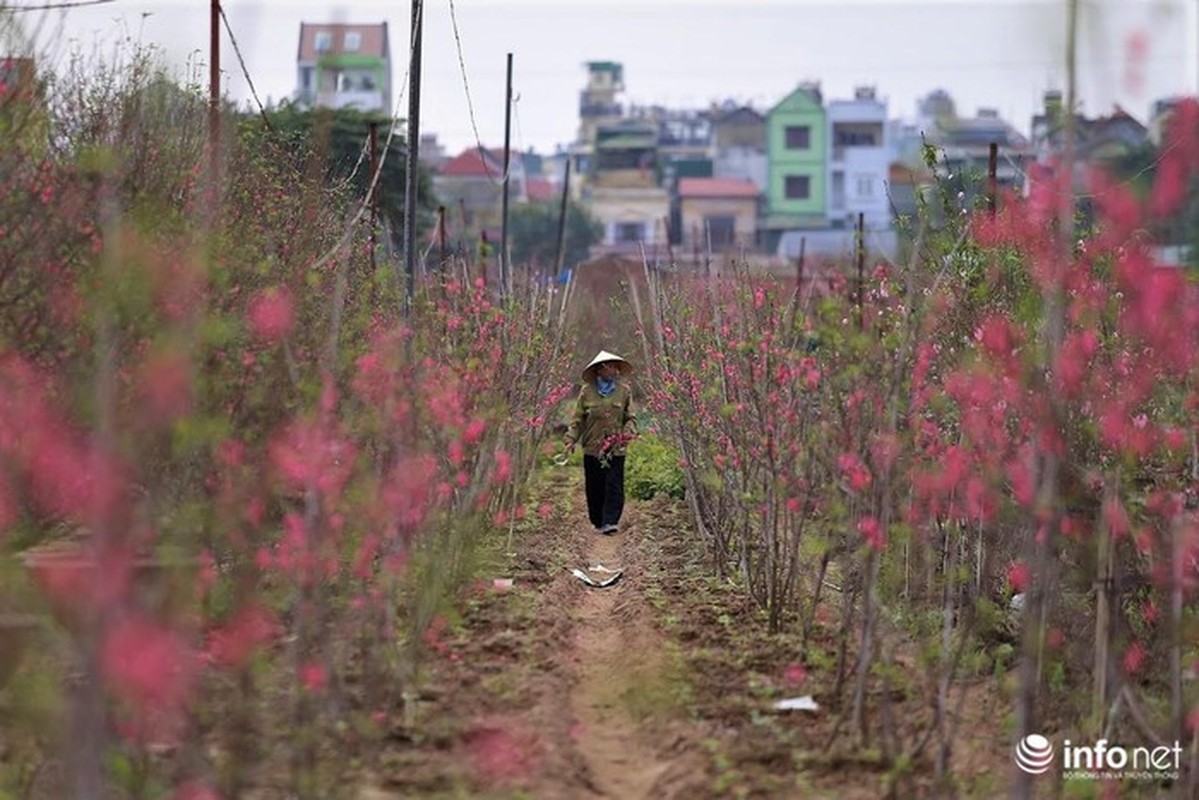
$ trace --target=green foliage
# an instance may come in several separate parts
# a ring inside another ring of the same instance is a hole
[[[324,182],[332,184],[345,183],[355,198],[366,197],[372,177],[368,141],[371,122],[376,123],[378,139],[377,151],[382,167],[377,189],[379,216],[388,227],[397,246],[401,245],[406,181],[406,145],[404,137],[396,133],[388,141],[390,118],[349,109],[305,109],[286,103],[261,115],[244,116],[241,122],[243,135],[261,142],[273,142],[297,160],[294,166],[312,168],[313,163],[319,164]],[[417,225],[419,231],[428,230],[432,224],[435,208],[428,176],[422,172],[419,180]],[[320,161],[312,161],[312,155],[320,155]]]
[[[556,204],[534,203],[513,208],[509,217],[509,238],[514,264],[527,266],[545,271],[552,268],[557,251],[557,247],[560,205]],[[602,224],[592,216],[586,208],[571,201],[567,207],[567,220],[564,243],[563,264],[567,268],[586,259],[591,246],[602,238]]]
[[[665,439],[653,434],[645,434],[630,447],[626,467],[626,490],[629,496],[638,500],[648,500],[660,492],[672,498],[681,499],[684,495],[683,473],[679,465],[680,454],[676,447]]]

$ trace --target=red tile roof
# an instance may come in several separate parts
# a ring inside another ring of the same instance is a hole
[[[727,178],[680,178],[678,185],[678,196],[693,198],[756,198],[760,192],[753,182],[745,179]]]
[[[542,178],[529,178],[526,182],[526,191],[529,201],[536,202],[550,201],[556,199],[558,193],[555,185],[552,181]]]
[[[473,147],[446,161],[438,173],[442,175],[481,177],[490,177],[495,180],[500,180],[504,172],[504,148],[489,148],[481,152],[478,147]],[[523,164],[520,151],[512,150],[510,154],[510,161],[514,174],[519,174]]]
[[[477,148],[470,148],[447,161],[440,170],[440,174],[448,176],[477,177],[491,177],[498,180],[503,174],[502,154],[500,159],[496,159],[489,151],[485,155]]]

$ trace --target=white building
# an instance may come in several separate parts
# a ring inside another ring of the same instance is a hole
[[[831,100],[826,105],[829,147],[827,213],[830,224],[835,227],[855,227],[859,214],[864,215],[864,225],[869,230],[890,228],[891,214],[887,196],[887,183],[891,158],[886,101],[877,99],[874,87],[857,87],[853,100]]]

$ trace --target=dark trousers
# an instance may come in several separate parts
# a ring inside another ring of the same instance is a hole
[[[595,528],[618,524],[622,514],[624,502],[624,474],[625,456],[612,456],[607,465],[603,465],[597,456],[583,455],[585,487],[589,518]]]

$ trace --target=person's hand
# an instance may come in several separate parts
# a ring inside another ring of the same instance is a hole
[[[569,443],[564,446],[564,451],[567,456],[573,455],[576,446],[575,443]]]

